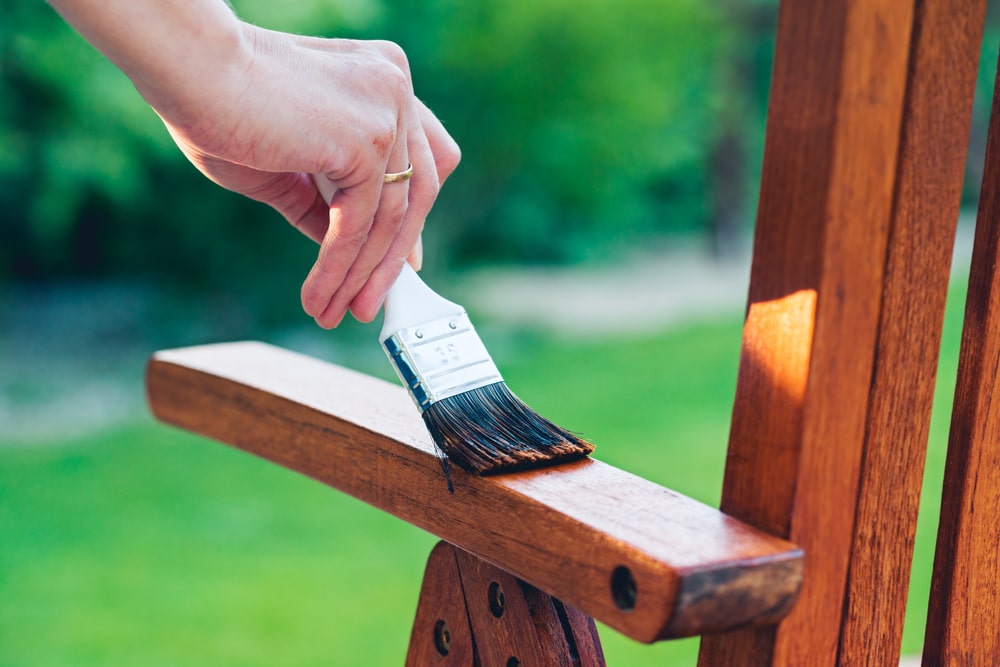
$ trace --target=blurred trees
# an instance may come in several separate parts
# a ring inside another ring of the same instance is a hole
[[[547,0],[540,2],[464,3],[458,1],[427,3],[400,0],[390,15],[400,42],[424,56],[414,58],[414,80],[463,147],[463,164],[442,200],[445,243],[463,258],[532,261],[563,261],[587,258],[614,244],[639,241],[650,234],[703,229],[706,215],[705,170],[714,117],[722,99],[713,89],[715,56],[730,35],[726,24],[707,3],[685,0]]]
[[[565,262],[605,256],[616,249],[667,234],[704,232],[720,214],[712,199],[721,172],[759,152],[772,25],[773,1],[734,0],[726,5],[690,0],[510,0],[488,3],[400,0],[237,0],[232,3],[243,18],[269,28],[308,34],[393,39],[407,49],[417,90],[463,148],[463,163],[443,191],[426,231],[428,265],[456,265],[472,262]],[[188,165],[129,82],[43,4],[0,0],[0,233],[0,279],[159,274],[197,286],[225,282],[267,283],[259,278],[281,272],[300,280],[315,252],[268,209],[216,188]],[[753,218],[743,197],[733,191],[726,216]],[[750,30],[733,6],[757,7]],[[740,185],[757,169],[741,169],[723,181]]]

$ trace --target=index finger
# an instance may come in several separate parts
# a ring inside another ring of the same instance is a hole
[[[343,317],[346,307],[340,313],[326,312],[337,290],[343,282],[366,241],[373,221],[380,197],[382,184],[380,179],[369,179],[357,185],[336,191],[330,203],[329,226],[320,246],[317,259],[303,284],[301,297],[304,310],[325,328],[335,327]]]

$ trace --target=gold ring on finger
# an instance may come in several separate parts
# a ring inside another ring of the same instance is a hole
[[[409,163],[406,170],[400,172],[390,173],[385,173],[383,181],[386,185],[387,184],[407,181],[413,176],[413,167],[411,163]]]

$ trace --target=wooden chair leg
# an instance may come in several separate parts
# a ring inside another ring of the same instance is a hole
[[[439,542],[431,552],[426,567],[406,660],[406,667],[472,667],[480,664],[475,654],[475,649],[454,547],[444,542]]]
[[[407,667],[466,667],[516,667],[534,665],[546,665],[572,667],[603,667],[606,663],[593,619],[522,581],[510,574],[446,543],[440,541],[428,559],[406,662]]]

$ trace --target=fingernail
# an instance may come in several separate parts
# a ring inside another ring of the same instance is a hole
[[[337,318],[332,320],[324,315],[314,318],[316,322],[321,328],[329,330],[337,327],[342,321],[344,317],[344,313],[341,313]]]
[[[374,318],[377,313],[376,309],[375,313],[370,314],[366,311],[359,309],[355,309],[352,307],[350,311],[353,317],[357,320],[362,323],[370,323]]]

